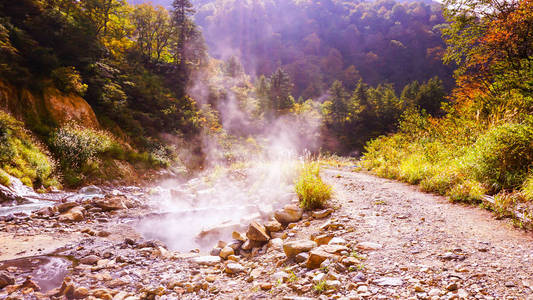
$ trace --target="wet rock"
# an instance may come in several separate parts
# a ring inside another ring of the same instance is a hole
[[[403,281],[401,278],[393,277],[383,277],[373,281],[374,284],[381,286],[399,286],[403,285]]]
[[[250,224],[246,235],[251,241],[266,242],[270,239],[270,237],[266,232],[266,231],[265,227],[261,225],[254,221]]]
[[[268,222],[264,225],[268,233],[277,232],[281,231],[283,228],[282,229],[282,224],[277,221],[278,220],[274,220],[269,222]]]
[[[70,209],[66,212],[60,215],[58,220],[61,222],[66,222],[64,223],[73,222],[79,222],[83,220],[84,220],[84,216],[85,210],[82,206],[77,206]]]
[[[298,254],[302,252],[307,252],[314,248],[318,246],[316,242],[309,240],[295,240],[297,241],[293,241],[285,242],[283,245],[283,249],[287,257],[291,259],[295,257]]]
[[[191,260],[194,264],[195,263],[199,265],[212,266],[219,264],[221,261],[221,260],[220,256],[199,256],[201,257],[196,257]]]
[[[102,189],[96,186],[92,185],[80,189],[79,192],[79,193],[87,195],[92,195],[103,194],[103,193]]]
[[[234,274],[238,273],[246,271],[245,270],[245,269],[241,264],[237,263],[228,263],[225,268],[224,271],[229,274]]]
[[[93,203],[95,206],[101,209],[105,212],[117,210],[126,209],[127,208],[125,204],[126,197],[122,196],[109,196],[109,195],[102,199],[96,199]]]
[[[89,255],[85,257],[84,257],[78,261],[82,264],[91,265],[96,265],[100,259],[98,256],[94,255]]]
[[[314,211],[311,213],[312,217],[316,219],[320,219],[328,217],[333,211],[333,209],[323,209],[325,210]]]
[[[230,247],[227,246],[220,250],[219,256],[224,259],[227,259],[229,256],[234,254],[234,249]]]
[[[1,289],[9,285],[11,285],[15,284],[15,279],[6,272],[2,271],[0,271],[0,289]]]
[[[86,299],[89,295],[90,294],[88,289],[84,287],[78,287],[80,288],[76,288],[73,293],[73,298],[78,299]]]
[[[274,214],[275,219],[279,222],[283,224],[293,223],[298,221],[302,218],[303,210],[299,207],[298,206],[293,204],[288,204],[290,205],[286,205],[283,209],[279,210],[277,210]]]
[[[66,203],[61,203],[56,206],[57,210],[60,213],[64,213],[71,209],[72,208],[78,205],[76,202],[64,202]]]
[[[357,244],[357,248],[361,250],[368,250],[372,251],[373,250],[377,250],[382,249],[382,245],[378,243],[368,242],[362,242]]]

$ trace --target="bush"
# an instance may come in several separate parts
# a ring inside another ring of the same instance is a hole
[[[486,189],[482,185],[482,184],[476,181],[472,180],[467,180],[463,182],[453,186],[447,194],[452,202],[479,203],[486,192]]]
[[[109,133],[88,128],[84,128],[76,125],[67,125],[55,131],[50,139],[50,145],[60,161],[63,169],[69,169],[78,170],[84,167],[90,161],[96,159],[98,155],[101,155],[109,151],[117,152],[116,148],[122,148]]]
[[[319,174],[319,165],[316,161],[312,163],[306,163],[303,168],[295,184],[295,190],[298,196],[302,208],[309,210],[323,208],[328,200],[331,199],[332,193],[332,187],[329,185],[323,182]]]
[[[10,180],[9,176],[4,170],[0,169],[0,184],[5,186],[9,186],[10,184]]]
[[[533,127],[526,124],[505,124],[500,126],[492,128],[478,139],[474,146],[473,151],[469,153],[472,166],[472,170],[476,179],[489,185],[493,191],[499,191],[502,189],[515,189],[520,188],[527,176],[533,162]]]
[[[533,175],[531,174],[529,174],[529,175],[524,182],[521,190],[524,197],[527,201],[533,201]]]

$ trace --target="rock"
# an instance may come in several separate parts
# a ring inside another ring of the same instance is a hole
[[[279,210],[277,210],[274,214],[275,219],[279,222],[283,224],[293,223],[298,221],[302,218],[303,210],[299,207],[298,206],[293,204],[288,204],[290,205],[286,205],[283,209]]]
[[[269,235],[266,232],[265,227],[261,225],[254,221],[250,225],[247,232],[247,236],[251,241],[266,242],[270,239]]]
[[[307,261],[309,257],[309,254],[305,252],[303,252],[298,254],[297,254],[294,259],[297,263],[301,263]]]
[[[266,291],[272,289],[272,284],[270,283],[261,283],[260,286],[262,290]]]
[[[455,291],[459,288],[458,287],[457,283],[450,283],[450,284],[446,286],[446,290],[451,291]]]
[[[358,287],[357,290],[358,293],[366,293],[370,290],[368,290],[368,286],[364,285],[362,285]]]
[[[403,285],[403,281],[401,278],[393,277],[383,277],[373,281],[374,284],[381,286],[399,286]]]
[[[283,283],[287,281],[289,277],[289,274],[283,271],[280,271],[275,273],[271,276],[274,281]]]
[[[96,199],[93,204],[97,207],[101,208],[104,212],[123,209],[126,209],[125,200],[127,200],[125,196],[113,196],[107,195],[105,198],[101,199]]]
[[[315,283],[315,284],[325,280],[327,276],[327,275],[323,273],[319,273],[312,278],[312,282]]]
[[[441,294],[441,290],[439,289],[436,288],[432,289],[428,292],[428,296],[432,297],[437,296],[439,296]]]
[[[323,245],[310,251],[308,260],[306,264],[307,268],[312,269],[319,268],[322,263],[327,259],[332,259],[336,257],[338,253],[348,250],[348,248],[344,246],[334,245]]]
[[[97,234],[97,236],[102,237],[107,237],[111,235],[111,233],[107,231],[103,230],[101,232],[100,230]]]
[[[243,242],[238,240],[234,240],[230,242],[225,246],[232,248],[235,252],[236,251],[242,246]],[[222,248],[224,248],[223,246]]]
[[[216,281],[216,276],[212,275],[209,275],[205,277],[205,280],[210,283],[212,283]]]
[[[353,266],[359,264],[359,260],[357,258],[350,256],[342,259],[342,264],[343,264],[348,267],[351,266]]]
[[[66,203],[61,203],[56,206],[59,213],[64,213],[71,209],[72,208],[78,205],[76,202],[64,202]]]
[[[295,240],[297,241],[293,241],[285,242],[283,245],[283,249],[287,257],[290,259],[294,258],[296,255],[302,252],[307,252],[314,248],[318,246],[316,242],[309,240]]]
[[[510,281],[509,281],[505,283],[505,287],[511,288],[512,287],[516,287],[516,284]]]
[[[79,260],[79,261],[81,264],[92,265],[96,265],[97,263],[100,259],[98,256],[94,255],[88,255]]]
[[[234,249],[230,247],[227,246],[220,250],[219,256],[224,259],[227,259],[229,256],[234,254]]]
[[[239,262],[239,257],[235,255],[229,255],[227,259],[235,262]]]
[[[282,229],[282,224],[277,221],[278,220],[274,220],[269,222],[264,225],[268,233],[277,232],[281,231],[283,228]]]
[[[212,266],[219,264],[221,261],[221,260],[220,256],[201,256],[199,257],[193,257],[191,261],[199,265]]]
[[[0,272],[0,289],[2,289],[7,286],[15,284],[15,279],[8,274],[7,272],[1,271]]]
[[[210,255],[213,256],[219,256],[222,249],[218,247],[213,248],[210,252]]]
[[[241,242],[245,242],[247,240],[246,235],[245,237],[242,233],[235,231],[232,234],[232,238],[236,240]]]
[[[18,195],[14,192],[9,189],[9,188],[5,186],[0,184],[0,203],[5,202],[10,202],[17,201],[23,199],[22,197]]]
[[[324,283],[326,283],[327,290],[328,289],[338,290],[340,287],[341,286],[341,282],[338,280],[328,280]]]
[[[357,244],[357,248],[361,250],[377,250],[382,249],[382,245],[377,243],[369,242],[362,242]]]
[[[335,237],[329,241],[328,244],[331,245],[346,245],[347,243],[348,242],[344,239],[339,237]]]
[[[234,274],[238,273],[246,271],[245,270],[245,269],[241,264],[237,263],[228,263],[225,268],[224,271],[229,274]]]
[[[458,297],[461,299],[468,299],[469,295],[469,294],[466,290],[462,289],[459,289],[457,292]]]
[[[419,285],[415,285],[414,290],[417,293],[424,293],[425,291],[423,287]]]
[[[328,244],[330,240],[332,240],[334,236],[333,234],[323,234],[315,237],[313,239],[319,246],[322,245]]]
[[[313,218],[317,219],[321,219],[329,216],[333,211],[333,209],[329,209],[331,208],[317,211],[313,211],[311,214]]]
[[[100,188],[96,186],[92,185],[80,189],[79,192],[79,193],[87,195],[94,195],[103,194],[103,192],[101,188]]]
[[[279,238],[273,238],[275,239],[271,239],[268,243],[269,247],[273,249],[278,251],[282,251],[283,249],[283,240]]]
[[[66,212],[60,215],[58,219],[61,222],[66,222],[64,223],[73,222],[79,222],[83,220],[84,220],[84,216],[85,210],[82,206],[77,206],[70,209]]]

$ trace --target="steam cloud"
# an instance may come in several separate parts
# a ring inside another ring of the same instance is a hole
[[[217,240],[228,240],[234,230],[244,230],[252,220],[265,220],[271,217],[275,210],[297,198],[292,187],[302,155],[308,151],[315,151],[318,146],[318,133],[321,122],[317,115],[305,112],[297,115],[287,114],[266,122],[262,128],[257,129],[257,120],[252,119],[237,98],[231,87],[238,83],[221,76],[209,77],[204,74],[197,74],[195,84],[188,90],[192,97],[202,105],[208,104],[209,86],[215,85],[226,93],[225,102],[219,105],[220,120],[225,131],[251,137],[261,145],[260,151],[253,151],[239,143],[232,144],[231,150],[246,164],[246,168],[222,168],[227,163],[220,142],[216,137],[205,135],[202,140],[208,168],[196,178],[183,182],[173,179],[160,182],[151,198],[152,204],[158,209],[154,214],[143,219],[139,224],[139,230],[146,237],[159,239],[175,250],[186,251],[197,248],[204,251],[210,249]]]

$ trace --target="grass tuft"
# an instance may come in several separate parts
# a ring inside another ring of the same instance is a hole
[[[311,210],[325,207],[326,203],[332,196],[332,187],[322,181],[319,173],[321,168],[317,162],[311,162],[305,164],[295,184],[295,190],[298,196],[300,202],[300,206],[306,210]]]

